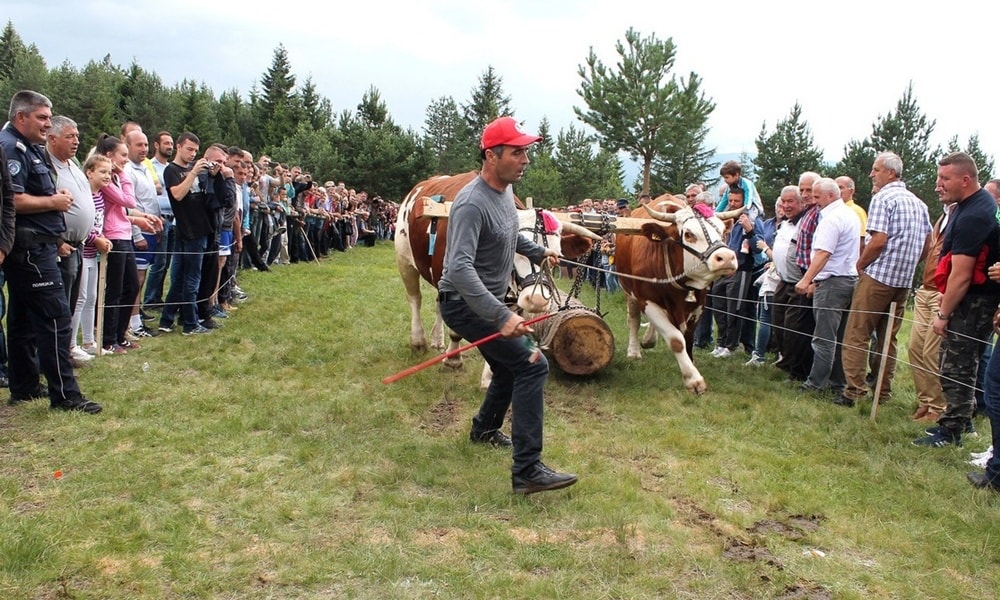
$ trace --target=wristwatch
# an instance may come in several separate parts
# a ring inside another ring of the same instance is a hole
[[[937,318],[945,321],[949,321],[950,319],[950,315],[945,315],[939,310],[937,313]]]

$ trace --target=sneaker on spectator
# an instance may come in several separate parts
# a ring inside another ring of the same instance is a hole
[[[932,436],[949,432],[943,425],[936,425],[926,429],[925,432],[928,436]],[[963,435],[974,437],[978,437],[978,433],[975,428],[974,424],[970,420],[963,429]]]
[[[88,344],[85,344],[81,347],[83,351],[93,356],[97,355],[98,347],[96,343],[92,343]]]
[[[992,445],[982,452],[976,453],[975,452],[971,453],[971,458],[974,459],[987,458],[987,459],[991,457],[993,453],[993,445]]]
[[[762,366],[766,364],[765,357],[761,356],[754,351],[751,355],[751,358],[743,365],[748,366]]]
[[[184,330],[181,334],[185,336],[196,335],[211,333],[211,330],[206,328],[201,325],[199,325],[189,330]]]
[[[156,317],[145,312],[145,310],[141,309],[140,310],[140,318],[143,322],[152,320]]]
[[[954,445],[961,448],[963,444],[960,435],[953,435],[949,430],[944,430],[931,435],[925,436],[912,441],[912,445],[926,447],[941,448],[950,445]]]
[[[221,328],[221,324],[216,321],[211,317],[209,317],[200,321],[200,325],[206,329],[217,329]]]
[[[81,363],[85,363],[93,360],[95,356],[87,352],[82,348],[78,346],[73,346],[70,350],[70,359]]]
[[[127,339],[119,345],[126,350],[138,350],[142,348],[137,342]]]
[[[127,354],[127,350],[118,344],[114,344],[106,346],[102,349],[102,355],[123,354]]]
[[[162,333],[171,333],[173,330],[173,325],[168,325],[160,324],[158,327],[158,331]]]
[[[713,352],[712,356],[719,358],[724,358],[732,356],[733,352],[729,349],[725,347],[720,347],[717,352]]]
[[[131,334],[137,338],[146,338],[155,337],[159,335],[158,331],[151,329],[145,325],[143,325],[136,329],[131,329]]]
[[[138,336],[136,334],[135,335],[131,329],[127,329],[125,333],[125,340],[130,341],[134,341],[138,340]]]
[[[226,319],[230,317],[229,313],[222,309],[220,305],[214,305],[210,310],[211,316],[217,318]]]

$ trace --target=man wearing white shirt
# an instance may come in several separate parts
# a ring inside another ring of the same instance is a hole
[[[125,138],[129,161],[124,172],[133,184],[137,210],[161,220],[161,210],[158,199],[156,182],[144,163],[148,152],[148,141],[146,135],[140,131],[130,131]],[[156,331],[145,326],[141,320],[139,303],[148,270],[158,249],[159,233],[144,233],[133,225],[133,239],[136,250],[136,262],[139,290],[134,302],[129,327],[132,334],[138,337],[154,337],[158,335]]]
[[[162,183],[164,179],[164,171],[172,159],[174,148],[174,140],[168,131],[160,131],[153,140],[154,154],[150,161],[161,184],[158,190],[157,199],[160,211],[156,213],[161,217],[163,228],[159,235],[156,252],[152,254],[152,261],[148,269],[145,288],[142,298],[142,306],[149,308],[162,306],[164,281],[169,267],[174,246],[174,232],[173,213],[165,187]]]
[[[845,384],[840,352],[845,316],[851,305],[851,300],[858,276],[856,265],[859,255],[860,223],[855,213],[843,202],[837,182],[829,178],[821,178],[813,185],[813,195],[820,210],[819,219],[812,240],[812,256],[810,266],[796,285],[796,293],[813,296],[813,309],[815,324],[811,346],[814,354],[812,365],[808,378],[801,386],[802,391],[824,391],[830,388],[840,394]]]
[[[58,250],[60,258],[59,264],[71,312],[76,308],[81,282],[82,246],[94,227],[95,208],[89,181],[74,161],[79,145],[79,133],[77,124],[66,116],[54,116],[51,120],[52,125],[46,136],[46,146],[58,187],[69,190],[73,198],[72,206],[64,213],[66,228]],[[70,346],[70,360],[76,367],[94,358],[74,344]]]

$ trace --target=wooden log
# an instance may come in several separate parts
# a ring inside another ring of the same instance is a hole
[[[535,329],[539,336],[541,348],[548,358],[564,372],[574,375],[590,375],[599,371],[610,363],[614,355],[614,336],[606,322],[598,315],[573,298],[569,300],[569,308],[553,314],[551,318],[537,325]]]
[[[599,232],[606,227],[607,232],[626,234],[637,234],[641,232],[641,227],[647,223],[663,223],[654,219],[623,217],[608,215],[606,224],[602,215],[582,215],[578,213],[552,212],[555,217],[562,222],[580,225],[592,231]],[[418,214],[420,218],[447,218],[452,202],[436,202],[428,198],[422,198],[424,203],[422,209]]]

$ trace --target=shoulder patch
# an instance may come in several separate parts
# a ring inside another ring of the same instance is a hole
[[[20,173],[22,165],[19,161],[12,159],[8,159],[7,163],[7,167],[11,177],[16,177]]]
[[[22,152],[22,153],[27,152],[27,147],[19,140],[17,141],[16,142],[15,147]]]

